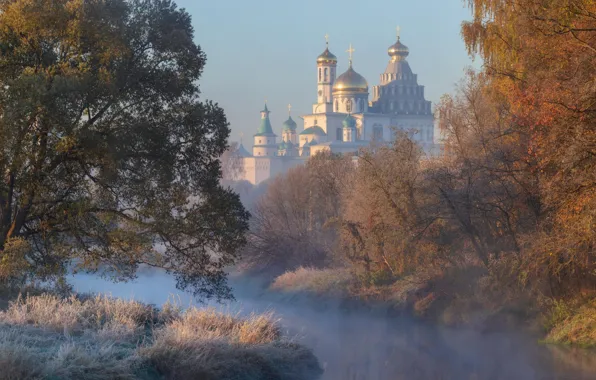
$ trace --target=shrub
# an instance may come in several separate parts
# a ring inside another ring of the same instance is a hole
[[[586,347],[596,347],[596,299],[592,299],[579,307],[575,308],[571,304],[560,301],[554,303],[547,326],[551,328],[545,340],[547,343],[570,344]]]
[[[350,288],[354,284],[354,279],[350,271],[343,269],[318,269],[301,267],[295,270],[287,272],[276,278],[271,287],[272,290],[288,292],[305,292],[320,295],[325,295],[334,296],[347,294]]]
[[[553,299],[551,304],[550,309],[546,314],[545,322],[544,325],[547,330],[551,330],[564,322],[574,314],[577,308],[570,302],[562,299]]]

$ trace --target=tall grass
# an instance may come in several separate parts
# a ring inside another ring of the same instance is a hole
[[[48,294],[38,296],[18,297],[0,316],[0,379],[143,379],[231,379],[246,380],[275,379],[302,380],[319,378],[321,371],[318,361],[309,350],[284,338],[272,314],[254,315],[244,318],[219,312],[213,309],[201,309],[193,308],[183,311],[174,303],[168,303],[159,310],[135,301],[128,301],[102,296],[83,298],[72,297],[62,298]]]
[[[348,270],[340,269],[318,269],[301,267],[295,270],[287,272],[276,278],[271,287],[272,290],[287,292],[303,292],[320,295],[339,296],[346,295],[352,286],[354,281],[354,277]]]
[[[596,348],[596,298],[588,301],[579,301],[576,306],[571,302],[566,302],[561,300],[555,301],[553,303],[549,317],[546,322],[545,327],[550,330],[544,342],[556,344],[574,345],[587,348]]]

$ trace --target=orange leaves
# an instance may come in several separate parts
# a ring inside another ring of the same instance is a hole
[[[21,238],[9,238],[6,242],[4,248],[1,252],[0,259],[0,280],[6,280],[14,276],[21,275],[26,268],[30,266],[30,265],[26,259],[26,254],[31,248],[28,242]]]
[[[486,85],[507,107],[513,116],[514,122],[527,131],[532,140],[527,152],[541,165],[541,172],[549,176],[548,180],[569,181],[570,172],[562,172],[586,155],[590,146],[596,145],[596,139],[593,108],[596,101],[594,82],[596,75],[596,20],[591,16],[596,10],[596,3],[588,0],[573,0],[566,2],[544,2],[536,0],[521,0],[514,3],[496,0],[472,0],[468,3],[474,10],[474,24],[482,23],[483,29],[471,28],[469,23],[462,29],[468,48],[480,53],[489,64],[486,72],[493,78]],[[510,44],[511,52],[503,51],[503,44]],[[574,176],[581,174],[575,170]]]
[[[473,23],[465,25],[462,30],[468,50],[480,53],[488,64],[486,72],[492,78],[486,85],[496,101],[501,102],[511,115],[511,121],[529,140],[525,150],[527,154],[527,172],[538,174],[540,186],[538,190],[544,214],[536,231],[529,233],[529,250],[525,253],[534,264],[536,270],[570,283],[576,272],[591,273],[595,259],[593,249],[596,244],[596,116],[594,107],[596,103],[596,20],[596,2],[589,0],[574,0],[562,1],[520,0],[513,2],[502,0],[470,0],[469,4],[475,10]],[[471,26],[482,24],[481,28]],[[511,50],[504,49],[507,44]]]

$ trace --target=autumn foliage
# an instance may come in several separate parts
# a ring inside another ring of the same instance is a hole
[[[548,1],[538,0],[494,1],[470,0],[474,15],[473,21],[463,24],[463,35],[470,52],[478,54],[486,61],[486,73],[490,79],[487,88],[494,92],[496,100],[508,108],[508,122],[526,136],[526,160],[532,164],[526,171],[534,173],[539,180],[538,193],[543,204],[538,228],[528,247],[534,271],[552,276],[561,287],[581,288],[594,287],[594,261],[596,189],[596,3],[589,0]]]
[[[394,141],[359,151],[357,165],[339,165],[345,158],[328,155],[313,157],[307,168],[299,168],[274,181],[263,199],[253,229],[262,237],[272,238],[271,231],[280,231],[287,236],[283,244],[268,244],[274,249],[259,251],[267,257],[284,258],[285,269],[294,270],[280,280],[289,287],[289,278],[307,277],[300,265],[317,266],[335,265],[354,273],[362,296],[382,287],[389,298],[411,299],[417,314],[440,308],[445,316],[466,310],[490,315],[513,309],[524,318],[562,303],[587,304],[596,292],[596,2],[585,0],[470,0],[474,19],[463,24],[462,33],[470,53],[482,57],[485,66],[479,72],[469,71],[452,94],[445,95],[435,109],[444,144],[438,157],[425,156],[407,131],[396,132]],[[286,222],[297,216],[301,218],[303,234]],[[319,203],[323,196],[334,206],[331,210]],[[306,239],[320,250],[304,250]],[[314,282],[321,272],[308,271]],[[319,183],[325,183],[334,191],[325,190]]]
[[[206,62],[206,55],[196,43],[190,15],[168,0],[55,0],[1,0],[0,10],[0,282],[59,279],[71,269],[98,272],[118,280],[132,279],[141,263],[164,269],[177,277],[179,286],[208,297],[223,298],[232,296],[223,268],[236,261],[238,249],[244,245],[249,216],[236,194],[218,184],[223,172],[218,158],[226,149],[230,131],[223,110],[212,102],[199,99],[199,82]]]

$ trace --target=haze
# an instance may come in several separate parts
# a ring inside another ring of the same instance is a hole
[[[346,70],[348,62],[347,50],[351,42],[355,46],[354,66],[368,81],[370,86],[376,84],[388,61],[387,48],[395,42],[396,26],[401,26],[402,41],[410,48],[409,62],[425,89],[427,99],[436,103],[444,93],[451,92],[468,65],[480,66],[479,61],[473,62],[468,56],[460,35],[461,20],[470,18],[469,10],[462,1],[429,0],[421,1],[391,0],[356,1],[320,1],[310,0],[294,2],[268,0],[249,2],[235,0],[207,1],[179,0],[178,5],[186,8],[193,18],[197,41],[206,52],[208,60],[201,83],[202,96],[217,102],[224,108],[232,129],[231,141],[238,140],[241,132],[247,137],[254,135],[259,122],[259,112],[267,98],[274,130],[287,118],[287,104],[292,103],[294,116],[311,112],[311,104],[316,101],[316,58],[325,48],[325,33],[330,35],[330,49],[339,59],[338,74]],[[303,127],[301,120],[297,119],[299,129]]]

